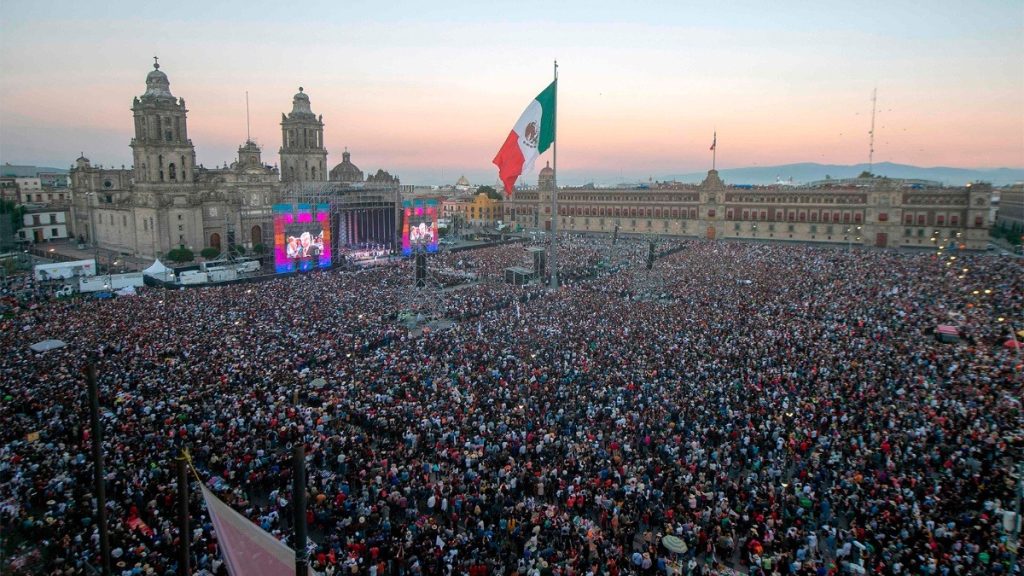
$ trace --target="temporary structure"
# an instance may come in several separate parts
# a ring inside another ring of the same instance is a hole
[[[170,276],[173,276],[173,270],[167,267],[157,258],[154,263],[149,267],[143,270],[143,274],[160,280],[168,280]]]
[[[43,352],[64,347],[67,344],[63,341],[54,339],[47,339],[49,340],[44,340],[31,345],[29,348],[36,352]]]

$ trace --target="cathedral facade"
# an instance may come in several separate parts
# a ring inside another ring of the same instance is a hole
[[[146,78],[146,91],[133,100],[134,138],[130,141],[134,163],[131,168],[106,168],[94,165],[83,154],[72,167],[69,178],[72,191],[70,234],[84,243],[117,253],[145,257],[159,257],[180,246],[198,252],[207,247],[223,251],[237,245],[251,250],[260,246],[269,250],[273,242],[272,206],[286,197],[288,189],[311,183],[326,183],[328,178],[323,119],[313,113],[308,96],[301,87],[293,99],[292,112],[282,115],[282,145],[280,149],[280,170],[263,162],[260,147],[249,139],[239,147],[236,162],[215,169],[197,163],[194,145],[189,137],[185,99],[173,96],[167,76],[156,62]]]

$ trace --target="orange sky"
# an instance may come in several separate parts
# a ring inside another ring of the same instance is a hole
[[[1018,2],[989,2],[965,15],[961,5],[938,2],[925,12],[900,2],[855,7],[821,4],[812,16],[798,4],[716,6],[645,2],[626,13],[620,3],[582,2],[523,4],[521,13],[497,15],[473,2],[423,10],[428,4],[401,1],[386,7],[358,2],[342,11],[333,3],[311,4],[299,14],[285,6],[266,10],[243,4],[185,6],[171,14],[126,2],[83,8],[77,3],[7,4],[0,29],[0,161],[66,166],[83,150],[95,163],[130,164],[131,100],[141,93],[155,52],[175,94],[185,98],[198,161],[209,166],[232,160],[245,137],[245,91],[249,90],[252,133],[264,148],[264,162],[277,163],[280,113],[290,111],[292,96],[301,84],[326,123],[325,138],[332,166],[347,146],[364,172],[385,168],[409,183],[449,183],[465,172],[473,182],[493,183],[497,172],[489,162],[523,108],[550,81],[552,58],[560,61],[558,147],[561,182],[658,177],[708,169],[712,133],[717,130],[719,168],[806,162],[853,164],[867,161],[872,89],[878,87],[875,159],[923,166],[1024,167],[1024,14]]]

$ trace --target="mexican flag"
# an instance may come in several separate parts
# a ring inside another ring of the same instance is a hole
[[[500,179],[504,184],[506,194],[510,196],[517,179],[522,173],[530,171],[536,158],[550,147],[554,141],[557,92],[557,79],[536,97],[527,107],[507,137],[504,143],[493,160],[494,164],[498,166]]]

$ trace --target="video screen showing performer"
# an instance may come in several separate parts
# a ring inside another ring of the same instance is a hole
[[[331,265],[329,221],[329,208],[326,204],[313,206],[304,203],[294,206],[287,204],[274,205],[275,251],[275,271],[280,273],[284,272],[305,271],[315,268],[325,268]]]
[[[427,200],[406,200],[403,204],[403,222],[402,245],[404,255],[410,255],[414,250],[418,251],[437,252],[439,240],[438,215],[437,200],[429,199]]]
[[[324,234],[323,230],[311,229],[307,226],[303,225],[290,225],[286,227],[286,257],[289,259],[301,259],[312,258],[318,260],[320,256],[324,251]]]

